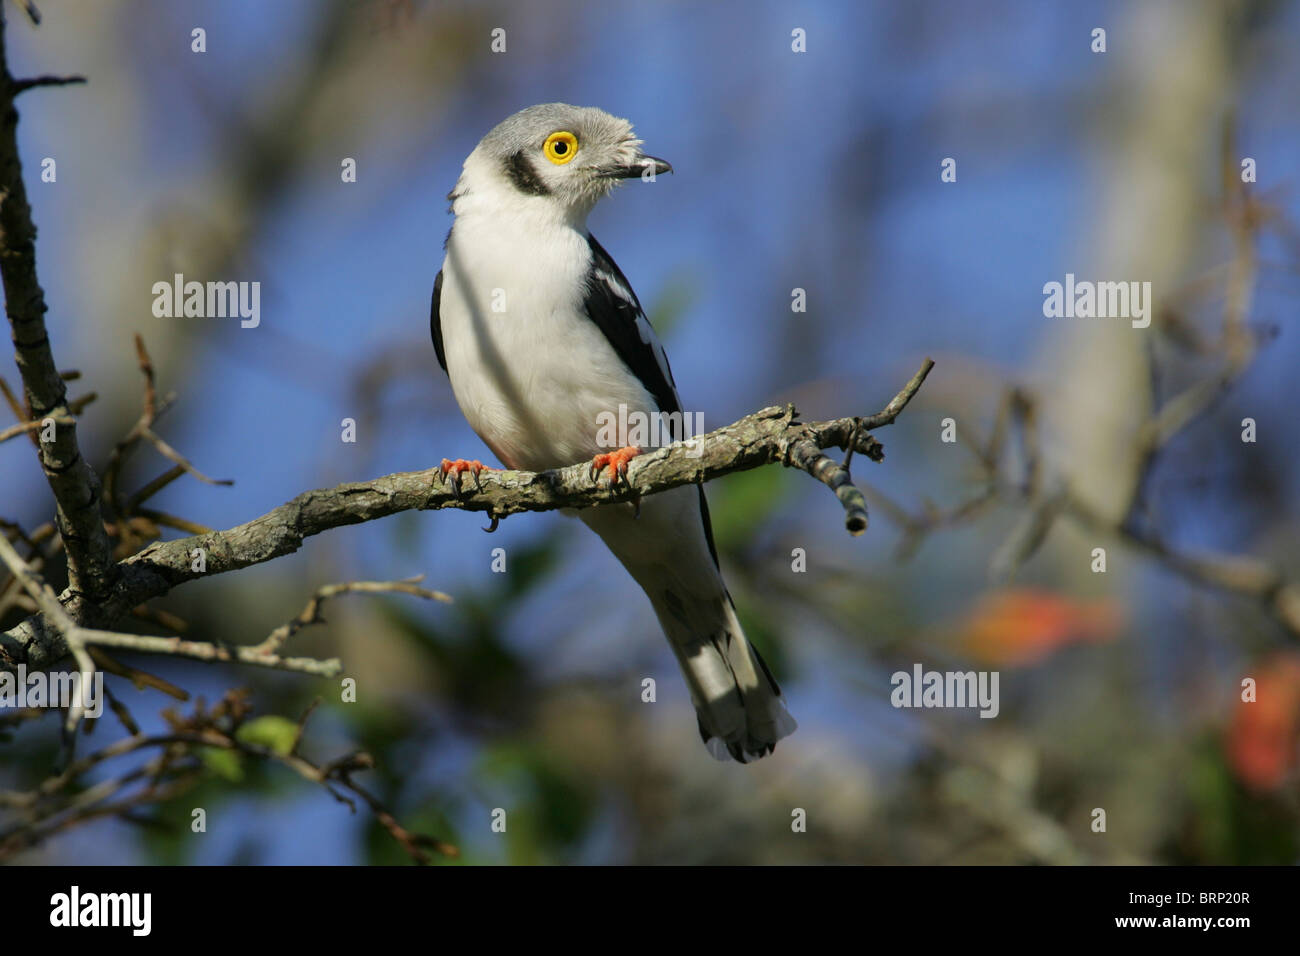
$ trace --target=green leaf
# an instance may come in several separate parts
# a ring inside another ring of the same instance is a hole
[[[297,737],[298,725],[287,718],[277,715],[266,715],[249,721],[240,726],[235,735],[238,740],[248,744],[263,746],[282,756],[290,753]]]
[[[235,751],[221,748],[205,747],[200,750],[200,757],[207,768],[214,774],[232,782],[240,782],[245,777],[240,754]]]

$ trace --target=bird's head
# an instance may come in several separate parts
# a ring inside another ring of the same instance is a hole
[[[645,154],[628,121],[594,108],[553,103],[529,107],[507,118],[486,135],[467,159],[462,176],[450,196],[453,201],[479,192],[552,204],[567,218],[585,219],[592,207],[622,180],[672,171],[668,162]]]

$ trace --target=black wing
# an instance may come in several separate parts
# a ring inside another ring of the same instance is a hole
[[[593,236],[588,235],[592,258],[587,280],[585,309],[588,316],[600,329],[623,362],[655,399],[660,411],[680,414],[681,408],[667,358],[634,292],[620,269]]]
[[[440,302],[443,277],[441,269],[436,276],[432,294],[430,318],[430,331],[438,362],[444,371],[447,371],[443,342],[440,318]]]
[[[681,408],[668,359],[628,281],[614,261],[590,233],[587,237],[593,257],[588,277],[585,308],[589,317],[600,329],[623,362],[655,399],[661,412],[680,413]],[[698,488],[702,521],[709,550],[716,567],[718,560],[704,489],[701,484]]]

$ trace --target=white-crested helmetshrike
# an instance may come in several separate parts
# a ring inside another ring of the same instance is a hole
[[[540,472],[590,459],[598,481],[601,470],[614,482],[640,449],[601,447],[601,424],[621,410],[646,416],[683,411],[666,355],[625,276],[585,226],[593,206],[623,180],[672,170],[668,163],[644,154],[629,122],[596,109],[548,103],[525,109],[494,127],[470,154],[449,197],[454,220],[433,292],[430,327],[438,360],[471,427],[507,467]],[[795,728],[774,678],[744,635],[720,573],[702,486],[684,486],[646,498],[639,506],[611,503],[577,513],[602,539],[646,593],[682,669],[697,713],[700,732],[712,756],[746,761],[766,755]],[[477,461],[443,461],[443,475],[453,481],[482,467]]]

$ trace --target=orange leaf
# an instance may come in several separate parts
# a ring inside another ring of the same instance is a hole
[[[1084,602],[1053,592],[1030,589],[1010,589],[986,594],[957,626],[958,645],[973,657],[989,664],[1005,666],[1025,666],[1037,663],[1059,648],[1075,643],[1108,641],[1116,637],[1122,625],[1122,616],[1116,603],[1111,600]]]
[[[1246,786],[1259,791],[1273,790],[1280,786],[1295,767],[1300,746],[1300,654],[1278,653],[1264,659],[1247,676],[1253,676],[1256,682],[1254,702],[1238,701],[1225,740],[1228,761],[1236,775]]]

